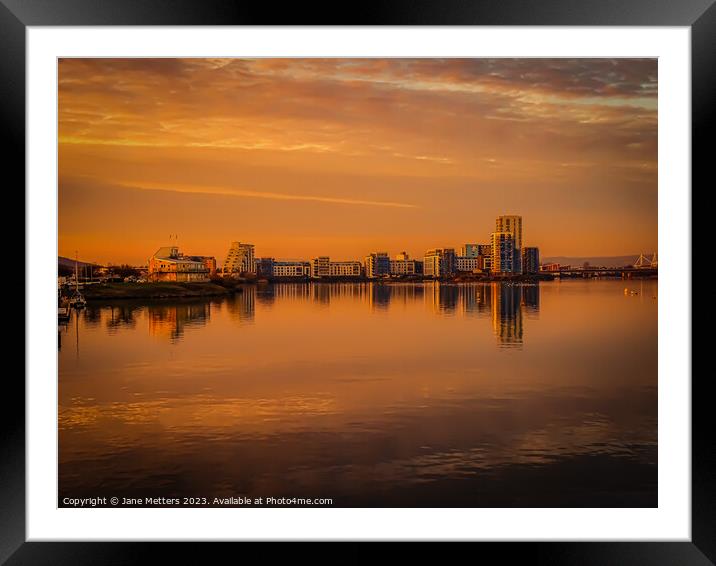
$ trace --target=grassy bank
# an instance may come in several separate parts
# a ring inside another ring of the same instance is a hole
[[[161,282],[157,283],[109,283],[85,286],[81,291],[87,300],[100,299],[122,299],[149,298],[153,299],[170,298],[219,296],[231,294],[234,290],[210,282],[204,283],[182,283]]]

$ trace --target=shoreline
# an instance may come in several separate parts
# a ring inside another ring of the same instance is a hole
[[[173,282],[147,283],[126,283],[101,283],[83,286],[81,292],[87,301],[98,300],[129,299],[157,299],[196,298],[226,296],[235,293],[237,289],[228,288],[211,282],[181,283]],[[65,293],[72,294],[72,289],[68,289]]]
[[[301,278],[239,279],[204,282],[197,282],[101,283],[83,286],[81,292],[88,301],[102,300],[151,299],[167,299],[223,297],[243,292],[243,286],[260,286],[289,283],[296,284],[372,283],[379,285],[412,284],[435,282],[447,284],[472,283],[531,283],[546,282],[563,279],[590,279],[595,278],[578,276],[558,277],[551,274],[539,274],[501,277],[477,276],[463,275],[438,279],[419,277],[372,279],[363,277]],[[605,279],[622,280],[620,277],[601,276],[597,279]],[[69,296],[74,292],[71,288],[64,288],[63,294]]]

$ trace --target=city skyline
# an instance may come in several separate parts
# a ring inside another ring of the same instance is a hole
[[[181,248],[223,259],[227,241],[255,242],[258,257],[303,258],[327,255],[337,259],[360,259],[371,251],[408,252],[413,258],[436,246],[456,247],[468,242],[489,243],[495,216],[514,212],[528,218],[528,241],[540,247],[541,256],[616,256],[657,249],[656,59],[258,59],[61,59],[59,67],[59,255],[72,257],[78,248],[85,260],[142,265],[155,247],[167,245],[167,234],[178,234]]]

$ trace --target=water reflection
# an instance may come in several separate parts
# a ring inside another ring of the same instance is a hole
[[[225,304],[232,319],[240,324],[244,324],[253,322],[255,314],[256,296],[256,288],[253,286],[248,286],[241,292],[237,293],[232,297],[226,300]]]
[[[210,496],[259,495],[335,498],[338,506],[652,506],[656,504],[656,283],[643,283],[638,295],[626,294],[620,281],[572,282],[531,285],[489,284],[287,284],[248,286],[234,296],[210,301],[119,302],[90,306],[60,328],[59,378],[60,496],[180,496],[199,492]]]
[[[168,338],[172,343],[181,340],[184,335],[185,329],[194,326],[203,326],[209,321],[211,309],[209,302],[181,304],[169,306],[165,305],[152,305],[147,307],[148,327],[151,336]]]
[[[430,311],[440,316],[472,316],[491,319],[493,331],[501,347],[519,347],[524,341],[524,318],[536,318],[540,307],[540,284],[510,284],[500,283],[478,284],[455,284],[432,282],[423,284],[348,283],[344,284],[306,283],[247,286],[233,296],[217,303],[225,308],[233,319],[241,324],[254,322],[257,303],[266,308],[285,303],[310,302],[320,307],[328,307],[333,302],[353,301],[364,305],[372,312],[386,311],[391,308],[400,308],[422,301]],[[146,307],[150,335],[167,337],[172,342],[181,341],[186,326],[207,324],[211,314],[210,302],[192,302],[179,304],[154,304]],[[113,304],[109,306],[91,306],[82,313],[88,328],[103,323],[110,333],[124,326],[135,327],[142,306],[137,304]]]

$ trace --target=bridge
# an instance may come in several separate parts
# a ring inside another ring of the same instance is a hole
[[[654,277],[658,275],[658,258],[655,252],[650,259],[642,253],[632,265],[628,265],[621,267],[598,267],[594,266],[572,267],[565,267],[558,270],[550,271],[543,271],[543,273],[549,273],[557,277],[606,277],[639,278]]]

